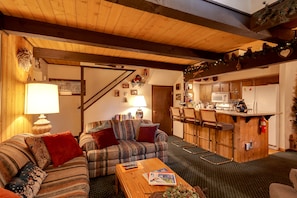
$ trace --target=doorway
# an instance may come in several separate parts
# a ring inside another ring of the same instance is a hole
[[[173,86],[154,86],[153,84],[152,89],[152,121],[155,123],[160,123],[160,129],[165,132],[169,135],[173,135],[173,128],[172,121],[170,117],[170,111],[169,113],[170,106],[173,106],[173,95],[172,97],[173,90]]]

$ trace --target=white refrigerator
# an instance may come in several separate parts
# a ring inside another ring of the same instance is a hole
[[[248,110],[252,111],[256,113],[263,113],[267,112],[271,113],[275,113],[275,115],[270,117],[269,121],[268,130],[268,140],[269,148],[278,150],[279,148],[279,92],[279,85],[277,84],[269,84],[271,85],[255,86],[243,86],[242,89],[242,97],[244,100],[247,106]]]

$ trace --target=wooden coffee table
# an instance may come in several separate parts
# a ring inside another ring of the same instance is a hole
[[[115,172],[116,192],[118,194],[120,188],[124,193],[125,197],[132,198],[136,198],[149,197],[153,192],[164,191],[169,187],[167,186],[153,186],[149,185],[147,180],[143,177],[143,173],[145,173],[163,168],[165,168],[174,173],[171,169],[158,158],[152,158],[148,159],[136,161],[138,166],[137,168],[126,170],[121,164],[117,164]],[[186,187],[192,190],[192,186],[190,185],[184,180],[176,174],[177,184],[181,184]]]

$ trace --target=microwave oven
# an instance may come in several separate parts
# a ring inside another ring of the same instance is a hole
[[[228,103],[230,98],[230,93],[228,92],[212,92],[211,98],[211,102],[218,103]]]

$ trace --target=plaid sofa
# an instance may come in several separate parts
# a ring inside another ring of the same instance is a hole
[[[36,198],[45,198],[52,197],[50,198],[63,197],[80,197],[78,198],[88,197],[90,187],[89,186],[89,177],[88,173],[86,157],[81,155],[80,157],[76,157],[69,161],[58,167],[51,165],[44,169],[47,174],[47,176],[41,185]],[[30,161],[36,164],[34,157],[25,142],[25,137],[34,136],[31,134],[20,134],[13,137],[1,143],[0,144],[0,188],[4,188],[4,186],[12,180],[12,179],[26,163]]]
[[[88,123],[85,127],[84,132],[80,135],[80,139],[79,143],[83,150],[87,152],[87,158],[88,162],[89,174],[90,178],[91,178],[113,174],[115,173],[115,168],[116,164],[120,163],[133,161],[156,157],[160,159],[164,162],[167,162],[168,158],[167,154],[168,146],[167,142],[168,140],[168,135],[162,130],[158,129],[155,135],[155,143],[141,142],[136,141],[140,126],[143,123],[148,124],[152,124],[152,122],[148,120],[126,120],[122,121],[114,120],[106,120],[104,121],[99,121]],[[119,143],[118,145],[113,145],[102,149],[98,149],[96,144],[92,136],[88,132],[93,129],[104,124],[112,127],[114,132],[115,136]]]

